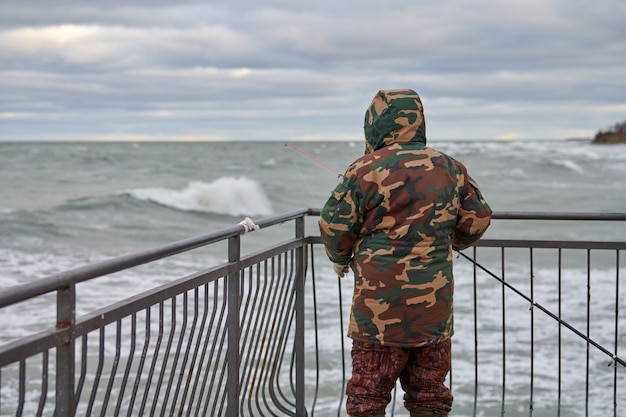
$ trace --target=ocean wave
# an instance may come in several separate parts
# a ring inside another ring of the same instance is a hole
[[[581,174],[584,174],[584,169],[575,162],[571,160],[552,160],[552,165],[565,168],[573,172]]]
[[[260,165],[263,168],[268,168],[277,166],[277,162],[276,159],[271,158],[263,161]]]
[[[77,265],[77,259],[84,264],[91,262],[91,258],[78,258],[77,254],[68,255],[51,253],[52,251],[38,253],[34,253],[28,248],[9,248],[0,250],[0,285],[5,288],[9,286],[21,284],[31,281],[35,277],[42,277],[73,268]]]
[[[540,158],[580,160],[588,161],[607,160],[614,160],[623,161],[626,157],[626,146],[602,146],[589,143],[580,143],[561,141],[519,141],[509,142],[487,141],[463,142],[434,142],[429,145],[454,157],[479,156],[483,158],[492,158],[515,157],[523,160],[528,159]]]
[[[273,213],[271,203],[260,184],[248,177],[222,177],[210,183],[199,181],[191,181],[183,189],[157,188],[150,188],[132,189],[125,192],[137,200],[147,201],[183,211],[205,212],[235,216],[248,215],[269,215]]]

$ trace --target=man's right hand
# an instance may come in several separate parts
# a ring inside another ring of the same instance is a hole
[[[333,263],[333,266],[334,270],[339,278],[343,278],[350,268],[349,265],[340,265],[342,264]]]

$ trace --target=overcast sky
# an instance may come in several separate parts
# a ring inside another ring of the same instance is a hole
[[[238,140],[361,139],[364,111],[378,89],[412,88],[420,93],[425,107],[428,140],[475,139],[555,139],[591,136],[626,119],[626,0],[428,0],[315,0],[229,0],[219,1],[167,0],[0,0],[0,141],[51,140]]]

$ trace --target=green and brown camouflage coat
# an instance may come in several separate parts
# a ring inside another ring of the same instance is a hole
[[[491,210],[463,164],[444,154],[426,146],[425,125],[422,105],[418,94],[411,90],[380,90],[366,111],[365,124],[366,154],[351,165],[323,208],[319,224],[327,255],[332,262],[345,265],[353,262],[355,283],[348,336],[357,341],[404,347],[414,347],[435,344],[450,338],[453,333],[453,291],[452,250],[465,248],[478,240],[490,224]]]

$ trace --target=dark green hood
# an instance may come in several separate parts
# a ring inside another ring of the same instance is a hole
[[[416,142],[426,143],[425,122],[422,103],[418,94],[410,89],[402,89],[398,90],[380,90],[373,99],[366,112],[364,126],[366,145],[366,154],[395,143]]]

